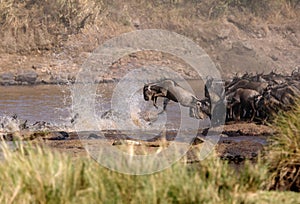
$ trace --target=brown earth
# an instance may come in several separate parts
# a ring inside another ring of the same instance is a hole
[[[75,80],[76,75],[82,64],[92,52],[96,48],[107,40],[126,32],[152,28],[173,31],[190,38],[207,52],[221,72],[224,78],[230,77],[237,73],[252,72],[268,72],[275,69],[279,72],[289,73],[300,65],[300,31],[299,5],[289,6],[284,4],[279,8],[274,4],[260,6],[255,4],[243,7],[219,4],[215,1],[209,0],[199,2],[177,1],[173,3],[162,1],[143,1],[139,3],[130,0],[118,3],[103,1],[97,12],[91,8],[94,1],[87,8],[67,22],[63,19],[56,18],[55,5],[39,3],[32,1],[20,1],[14,8],[16,12],[12,22],[3,25],[0,31],[0,84],[12,84],[65,83]],[[106,73],[99,73],[99,81],[107,81],[122,77],[128,70],[151,64],[168,66],[173,68],[187,78],[195,78],[195,72],[179,59],[166,54],[154,52],[142,52],[125,57],[114,63]],[[53,16],[46,21],[40,20],[36,15],[44,15],[42,8]],[[84,20],[85,14],[88,20]],[[40,23],[41,27],[35,26]],[[77,10],[81,9],[80,4]]]
[[[17,136],[37,144],[48,147],[55,151],[66,153],[74,157],[86,156],[88,154],[85,148],[86,145],[97,149],[103,145],[117,148],[127,153],[132,146],[133,148],[133,154],[155,154],[167,148],[173,141],[176,136],[176,132],[172,131],[167,133],[165,141],[162,137],[153,138],[146,141],[128,139],[126,135],[121,134],[116,131],[105,131],[103,132],[105,139],[93,133],[84,132],[80,133],[59,131],[61,132],[34,132],[26,130],[19,133],[7,134],[3,139],[10,140]],[[253,123],[240,123],[233,125],[225,125],[222,136],[214,148],[214,150],[220,158],[228,160],[237,163],[243,162],[246,158],[252,160],[256,158],[259,153],[264,150],[263,146],[267,144],[267,137],[273,135],[273,130],[269,127],[262,125],[257,125]],[[191,163],[200,161],[199,156],[205,138],[199,132],[199,136],[194,140],[185,156],[181,160],[185,162]],[[176,141],[176,145],[180,147],[186,143]],[[238,128],[238,134],[233,134]],[[240,135],[244,133],[244,137]],[[263,135],[263,139],[256,139],[258,138],[262,138]]]

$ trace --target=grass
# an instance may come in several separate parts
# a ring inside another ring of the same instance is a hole
[[[265,202],[274,202],[278,200],[282,200],[282,202],[299,201],[298,194],[288,193],[289,197],[285,197],[286,193],[276,193],[275,198],[272,193],[263,191],[268,172],[266,166],[256,165],[246,162],[244,168],[239,173],[226,162],[212,156],[200,163],[187,165],[180,162],[161,172],[142,176],[134,176],[117,173],[103,167],[90,158],[72,158],[65,154],[54,152],[46,148],[30,146],[25,147],[20,145],[16,151],[12,151],[4,147],[4,159],[0,163],[0,202],[3,203],[254,203],[260,201],[262,197]]]
[[[56,48],[71,35],[76,34],[87,25],[95,22],[103,10],[103,6],[102,1],[98,0],[53,0],[49,1],[29,0],[22,0],[18,1],[12,0],[0,0],[0,31],[2,35],[1,39],[6,42],[2,42],[2,47],[4,47],[7,52],[15,52],[22,53],[47,50]]]
[[[96,0],[54,0],[50,1],[28,0],[17,1],[13,0],[1,0],[0,9],[1,16],[0,17],[0,22],[3,27],[1,28],[5,28],[10,25],[17,27],[15,28],[30,27],[32,23],[38,23],[39,21],[39,26],[47,26],[47,29],[51,29],[54,24],[60,28],[61,28],[61,25],[68,29],[69,33],[75,32],[79,29],[84,26],[87,21],[89,17],[94,19],[100,13],[102,5],[102,1]],[[51,32],[55,32],[53,29]]]
[[[255,16],[259,18],[276,19],[280,16],[287,18],[295,17],[300,3],[296,0],[264,0],[260,1],[242,0],[222,0],[188,1],[190,0],[167,1],[156,0],[152,1],[144,0],[111,1],[107,0],[54,0],[50,1],[28,0],[0,0],[0,28],[1,36],[0,51],[11,53],[29,54],[35,52],[59,51],[66,44],[68,40],[73,40],[76,35],[80,33],[87,35],[97,32],[93,38],[99,38],[100,43],[106,39],[124,32],[128,32],[136,29],[135,26],[140,26],[139,29],[154,28],[158,28],[170,30],[187,36],[195,40],[202,37],[199,32],[199,22],[205,20],[208,24],[212,24],[215,20],[227,15],[235,14],[238,17],[249,16]],[[140,20],[137,24],[136,19]]]
[[[274,128],[279,133],[270,139],[271,144],[268,149],[269,154],[267,156],[268,161],[270,164],[270,170],[271,174],[269,188],[272,189],[287,190],[300,191],[300,102],[298,101],[297,105],[290,111],[282,114],[276,117],[274,121]]]
[[[253,192],[261,188],[261,179],[266,171],[253,173],[255,167],[249,164],[241,175],[237,175],[234,169],[228,167],[227,163],[220,160],[215,157],[211,157],[200,164],[194,165],[187,165],[179,163],[162,172],[143,176],[133,176],[116,173],[98,165],[95,161],[88,158],[82,158],[74,159],[64,154],[58,153],[39,147],[35,147],[25,148],[20,146],[18,150],[14,152],[4,148],[4,160],[0,164],[0,203],[97,203],[101,202],[106,203],[196,203],[202,202],[211,203],[241,201],[247,198],[242,194],[249,191]]]
[[[258,1],[252,0],[210,0],[210,6],[209,4],[210,9],[209,16],[211,18],[217,18],[222,16],[228,14],[238,11],[239,12],[251,14],[258,17],[265,19],[271,19],[278,15],[282,16],[289,17],[295,16],[296,10],[300,3],[298,0],[262,0]]]

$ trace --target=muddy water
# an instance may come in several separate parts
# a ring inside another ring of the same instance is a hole
[[[10,86],[6,87],[0,86],[0,117],[16,114],[22,120],[27,120],[30,122],[42,121],[51,122],[59,125],[69,123],[72,115],[72,110],[71,106],[72,102],[70,87],[69,86],[47,85],[41,85],[37,86]],[[97,89],[96,106],[95,110],[99,116],[109,109],[111,105],[111,98],[117,83],[103,83],[98,85]],[[181,114],[179,104],[172,102],[170,102],[167,108],[167,124],[171,124],[173,128],[178,128],[180,126]],[[189,81],[190,86],[193,88],[196,95],[201,98],[203,97],[203,84],[198,81]],[[158,111],[153,107],[152,102],[143,101],[142,86],[138,94],[137,93],[138,102],[146,106],[146,109],[153,111]],[[161,109],[163,101],[159,98],[158,105]],[[182,115],[183,118],[190,117],[187,115]],[[236,138],[236,140],[240,140],[240,138]],[[258,142],[263,143],[263,140]],[[245,137],[241,138],[245,140]]]
[[[66,88],[60,86],[48,85],[40,85],[38,86],[10,86],[6,87],[0,86],[0,116],[17,114],[18,117],[23,120],[27,120],[31,122],[40,121],[54,122],[57,123],[64,122],[67,117],[69,117],[69,108],[71,103],[65,95],[70,95]]]
[[[30,122],[43,121],[55,123],[57,124],[69,122],[72,115],[72,110],[71,106],[72,102],[70,87],[69,86],[47,85],[40,85],[36,86],[0,86],[0,117],[16,114],[20,119],[29,121]],[[104,83],[98,85],[97,89],[96,106],[95,110],[99,116],[110,108],[111,103],[111,99],[116,83]],[[175,122],[176,121],[180,121],[180,110],[178,104],[170,102],[168,106],[168,120]],[[195,94],[200,97],[203,97],[203,85],[198,81],[189,81],[190,85],[195,90]],[[141,103],[145,103],[153,111],[157,110],[153,107],[152,103],[141,100]],[[142,99],[142,87],[137,96]],[[163,100],[159,99],[158,102],[159,106],[162,107]]]

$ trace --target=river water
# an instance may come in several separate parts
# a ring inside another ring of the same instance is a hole
[[[20,120],[28,120],[29,122],[44,121],[59,124],[70,122],[72,115],[72,96],[71,92],[72,86],[48,85],[38,85],[36,86],[0,86],[0,117],[9,115],[10,116],[16,114]],[[99,116],[111,108],[111,98],[117,83],[103,83],[98,85],[97,90],[97,96],[95,97],[96,103],[95,110]],[[169,120],[174,122],[180,120],[180,110],[178,104],[170,102],[167,109],[168,119]],[[196,81],[189,81],[190,85],[195,90],[195,94],[200,97],[203,97],[203,85]],[[153,111],[156,111],[151,102],[143,101],[142,86],[140,90],[137,94],[138,102],[146,106]],[[163,103],[162,99],[158,99],[158,104],[161,108]]]
[[[70,92],[67,87],[52,85],[40,85],[36,86],[0,86],[0,117],[7,115],[12,115],[16,114],[20,120],[27,120],[30,122],[42,121],[53,122],[58,123],[65,122],[68,117],[70,117],[70,106],[71,108]]]

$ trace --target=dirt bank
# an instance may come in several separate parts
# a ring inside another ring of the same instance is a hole
[[[5,85],[50,83],[64,83],[75,80],[76,75],[81,65],[96,47],[111,38],[130,31],[153,28],[174,31],[193,40],[207,52],[223,75],[227,78],[237,73],[252,72],[267,72],[274,69],[280,72],[290,73],[293,69],[300,65],[300,43],[299,4],[295,1],[279,1],[275,3],[271,1],[240,3],[243,1],[217,1],[211,0],[199,1],[138,1],[131,0],[124,2],[96,1],[90,0],[89,4],[79,1],[71,7],[59,1],[48,3],[33,1],[15,1],[11,4],[3,5],[4,13],[0,20],[1,27],[0,34],[0,84]],[[186,78],[195,78],[195,73],[185,63],[175,57],[165,54],[153,52],[143,52],[124,57],[110,67],[107,73],[99,73],[99,81],[107,81],[122,77],[129,70],[151,64],[168,66],[174,68]]]
[[[67,153],[75,157],[86,155],[88,154],[85,146],[87,145],[92,149],[94,148],[99,149],[100,145],[110,146],[113,148],[118,148],[123,151],[127,152],[133,145],[134,149],[134,154],[155,154],[167,148],[174,142],[179,146],[186,145],[186,143],[175,140],[177,133],[176,131],[168,131],[164,137],[149,138],[148,140],[141,140],[133,139],[118,131],[108,130],[101,133],[56,131],[56,129],[48,130],[43,129],[39,130],[31,130],[27,129],[16,132],[10,132],[0,133],[2,138],[8,141],[15,139],[20,139],[44,146],[49,147],[54,150]],[[236,163],[242,162],[246,159],[255,160],[257,156],[264,148],[263,146],[267,145],[267,138],[273,134],[273,130],[267,126],[244,123],[240,123],[235,125],[226,125],[221,135],[217,144],[213,148],[219,157]],[[200,154],[203,143],[207,138],[201,135],[201,129],[196,137],[192,142],[188,151],[184,157],[183,161],[191,163],[200,161]],[[166,137],[166,140],[161,139]],[[238,127],[238,131],[236,132],[237,127]]]

